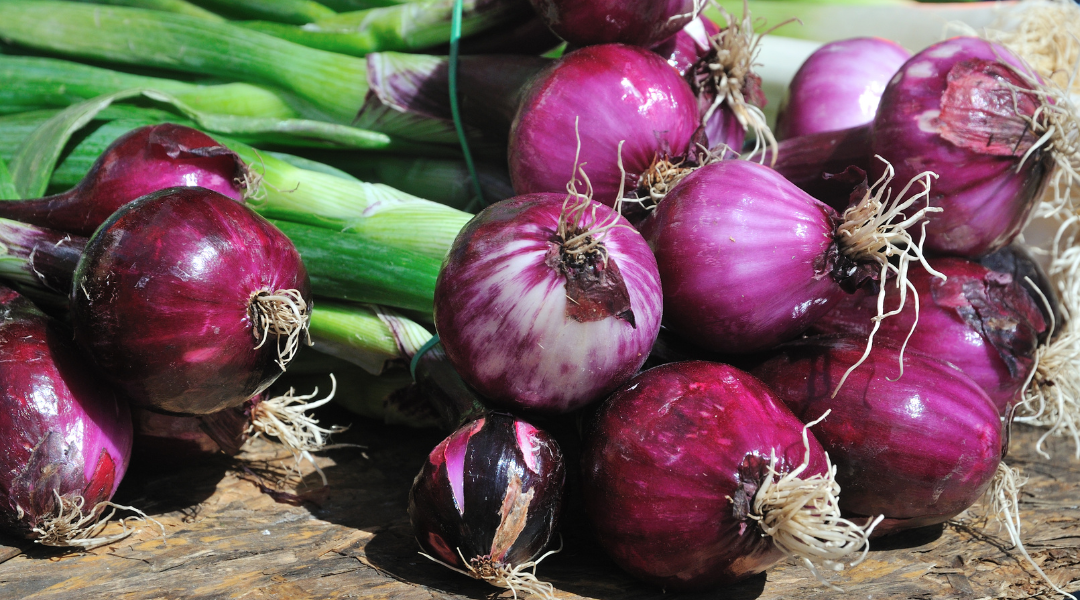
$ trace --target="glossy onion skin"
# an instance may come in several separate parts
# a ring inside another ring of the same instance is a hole
[[[548,255],[559,251],[554,239],[565,196],[557,194],[533,194],[508,199],[487,207],[465,226],[454,242],[438,278],[435,291],[435,324],[447,355],[464,380],[493,402],[518,408],[549,413],[567,412],[599,399],[633,376],[644,362],[658,333],[662,314],[662,294],[655,261],[644,239],[620,217],[621,226],[609,230],[603,237],[609,259],[616,264],[628,292],[634,323],[612,316],[581,323],[568,315],[567,278],[560,270],[546,263]],[[603,220],[611,214],[611,209],[594,202],[598,219]]]
[[[688,84],[658,55],[646,49],[614,44],[583,48],[569,54],[538,75],[525,95],[511,128],[509,154],[511,180],[516,193],[564,193],[573,172],[577,144],[575,118],[580,136],[580,159],[595,191],[593,199],[612,206],[619,190],[621,176],[618,165],[619,144],[623,139],[622,160],[626,175],[626,193],[634,190],[641,174],[649,168],[657,156],[684,157],[698,126],[697,101]]]
[[[135,129],[118,138],[99,157],[79,185],[69,191],[39,199],[0,202],[0,216],[84,236],[91,236],[96,228],[121,206],[144,195],[174,186],[198,186],[210,189],[239,201],[243,198],[242,178],[245,167],[237,155],[200,131],[175,124],[160,124]]]
[[[177,414],[204,414],[239,405],[271,384],[283,372],[277,364],[277,344],[274,335],[258,350],[248,306],[257,292],[297,289],[311,309],[309,277],[294,246],[279,230],[245,206],[225,196],[200,188],[171,188],[144,197],[120,209],[92,236],[77,267],[71,297],[76,339],[105,374],[133,403]]]
[[[720,32],[720,27],[710,19],[701,15],[688,23],[673,36],[653,47],[653,51],[665,59],[683,77],[693,64],[708,54],[711,47],[708,39]]]
[[[563,456],[553,437],[524,421],[502,414],[490,414],[462,426],[436,447],[415,479],[409,495],[409,513],[416,538],[425,552],[447,564],[467,570],[458,553],[459,548],[466,560],[489,555],[492,560],[513,566],[535,559],[553,538],[561,507],[565,475]],[[505,520],[501,516],[507,505],[519,509],[517,513],[510,512]]]
[[[30,301],[7,288],[0,288],[0,436],[5,448],[0,454],[0,529],[15,535],[29,537],[42,518],[56,516],[56,493],[73,501],[77,495],[85,498],[84,512],[113,496],[128,466],[132,443],[132,421],[127,404],[93,373],[71,339],[70,334],[38,310]],[[27,516],[20,521],[17,507],[21,507]]]
[[[887,518],[875,530],[876,535],[944,522],[976,502],[991,482],[1002,456],[1002,424],[996,408],[979,386],[953,366],[911,353],[905,355],[904,374],[895,381],[899,373],[898,348],[877,340],[869,359],[853,371],[835,398],[829,397],[845,372],[865,350],[865,338],[853,338],[809,340],[784,346],[777,355],[752,371],[805,423],[817,419],[829,408],[833,412],[812,430],[837,468],[836,480],[841,488],[840,507],[849,518],[883,515]]]
[[[648,47],[661,42],[672,36],[690,21],[694,12],[694,0],[529,0],[539,15],[559,37],[575,46],[587,46],[597,44],[619,43]]]
[[[930,261],[932,267],[947,276],[946,282],[921,269],[909,271],[909,280],[919,293],[918,325],[908,341],[907,350],[950,362],[981,387],[993,401],[1002,416],[1017,402],[1034,366],[1034,357],[1040,335],[1045,333],[1047,325],[1038,307],[1023,286],[1009,275],[992,271],[974,262],[959,258],[937,258]],[[877,314],[877,295],[858,292],[841,298],[834,309],[813,324],[813,331],[825,334],[845,334],[862,338],[868,336],[873,326],[872,318]],[[882,320],[875,338],[903,345],[915,320],[914,306],[908,306],[901,313]],[[898,292],[894,286],[887,286],[885,310],[892,311],[898,306]]]
[[[832,243],[837,220],[836,212],[804,193],[771,169],[750,161],[726,161],[710,164],[689,175],[674,188],[639,229],[656,255],[663,290],[667,325],[689,341],[711,351],[740,354],[766,349],[798,335],[828,310],[844,292],[829,275],[824,256]]]
[[[779,108],[775,133],[778,140],[816,133],[846,129],[871,123],[874,119],[881,96],[887,84],[901,66],[911,57],[911,53],[893,41],[874,37],[862,37],[831,42],[820,47],[804,62],[791,81]]]
[[[929,170],[941,176],[931,183],[931,204],[944,208],[942,213],[929,216],[925,249],[940,253],[977,258],[1009,244],[1026,224],[1039,192],[1045,183],[1050,158],[1034,154],[1020,167],[1021,156],[1030,144],[1030,133],[1016,117],[1004,125],[1001,118],[972,113],[971,119],[980,123],[975,133],[990,136],[990,143],[979,140],[960,146],[941,136],[946,130],[940,118],[950,72],[973,60],[992,62],[1003,60],[1021,70],[1025,69],[1019,59],[1004,47],[975,38],[958,37],[935,44],[912,57],[896,74],[883,93],[874,125],[871,151],[889,161],[896,171],[891,187],[895,194],[916,174]],[[1011,93],[993,95],[972,87],[967,93],[971,104],[987,106],[988,110],[1010,113],[1014,110]],[[883,172],[883,162],[871,161],[871,182]],[[1036,108],[1021,95],[1021,110],[1030,114]],[[1013,77],[1013,84],[1028,87],[1021,79]],[[1023,145],[1016,136],[1029,136]]]
[[[764,477],[771,453],[775,449],[780,473],[788,473],[803,462],[802,424],[759,380],[736,368],[717,363],[693,361],[662,365],[639,374],[606,401],[586,431],[582,467],[586,508],[601,544],[620,567],[638,578],[674,590],[696,590],[736,581],[767,569],[784,556],[745,513]],[[811,433],[810,464],[802,478],[826,472],[826,456]]]

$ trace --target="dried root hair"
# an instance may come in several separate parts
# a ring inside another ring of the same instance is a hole
[[[692,20],[698,17],[708,4],[708,0],[693,0],[693,7],[690,13],[677,14],[669,17],[668,22],[677,20],[688,17]]]
[[[602,205],[592,200],[593,190],[591,183],[584,169],[585,163],[580,162],[581,139],[578,127],[580,118],[575,116],[575,134],[577,138],[577,144],[571,177],[566,186],[567,194],[564,199],[558,222],[557,236],[562,242],[562,252],[572,260],[583,260],[587,254],[598,251],[606,265],[608,256],[603,242],[608,232],[619,227],[633,229],[628,225],[621,223],[621,207],[625,190],[625,171],[622,166],[621,151],[624,141],[620,141],[618,148],[618,165],[622,176],[613,211],[603,218],[597,217],[597,211]],[[584,192],[578,192],[579,178],[585,188]]]
[[[32,530],[36,543],[48,546],[89,550],[113,543],[126,538],[136,532],[136,528],[129,528],[125,519],[120,520],[123,531],[113,535],[103,536],[101,534],[117,510],[129,510],[139,515],[135,519],[144,523],[151,522],[160,528],[163,541],[166,536],[164,526],[156,520],[148,516],[139,509],[106,501],[98,503],[89,512],[84,512],[85,499],[80,494],[71,497],[61,496],[53,489],[56,501],[53,515],[43,518]],[[21,507],[17,507],[17,515],[20,520],[25,517],[25,513]],[[106,516],[105,512],[106,508],[112,509]]]
[[[491,560],[490,557],[475,557],[467,561],[458,547],[457,552],[467,569],[461,569],[422,552],[418,554],[451,570],[479,580],[485,581],[494,586],[510,590],[516,600],[519,594],[526,594],[538,597],[544,600],[556,600],[553,584],[538,579],[535,572],[538,564],[549,556],[561,552],[562,545],[560,540],[560,547],[545,553],[537,559],[514,566]]]
[[[778,154],[778,144],[761,109],[747,101],[743,93],[744,85],[754,66],[760,51],[759,45],[764,35],[792,21],[785,21],[772,27],[760,34],[755,34],[753,21],[750,14],[748,3],[744,0],[742,20],[738,20],[723,8],[719,9],[728,26],[709,39],[711,48],[710,61],[705,64],[709,71],[709,78],[716,91],[716,97],[701,119],[701,124],[705,125],[722,105],[726,103],[744,130],[754,132],[755,146],[747,155],[752,156],[761,151],[760,161],[764,164],[766,150],[771,152],[770,166],[775,164]]]
[[[1066,597],[1074,597],[1052,581],[1035,561],[1030,556],[1023,544],[1020,535],[1021,522],[1018,497],[1020,488],[1026,483],[1026,479],[1020,477],[1016,471],[1011,468],[1002,461],[998,465],[994,478],[984,495],[984,501],[989,505],[989,511],[1006,530],[1011,544],[1018,550],[1028,563],[1049,586],[1054,591]]]
[[[776,450],[772,449],[766,478],[754,496],[750,517],[757,521],[764,535],[771,538],[776,547],[808,568],[819,582],[837,591],[844,591],[823,579],[819,567],[834,571],[844,570],[846,559],[858,552],[857,558],[845,566],[852,567],[864,561],[869,549],[869,535],[885,516],[878,516],[863,527],[841,517],[839,502],[840,486],[834,481],[837,470],[826,453],[827,471],[825,475],[818,474],[804,479],[799,477],[810,465],[810,447],[808,439],[808,428],[827,418],[829,410],[820,418],[804,426],[802,436],[805,453],[803,463],[786,474],[778,472]]]
[[[318,387],[309,395],[295,396],[295,388],[290,388],[284,395],[261,401],[255,405],[252,415],[252,419],[247,431],[253,438],[264,435],[276,438],[293,456],[295,461],[294,470],[298,472],[302,461],[307,460],[312,464],[319,475],[324,486],[329,485],[325,474],[314,459],[311,453],[331,449],[360,446],[349,444],[330,444],[330,436],[348,430],[346,426],[333,426],[326,428],[319,426],[319,421],[307,413],[333,400],[336,390],[336,378],[331,374],[332,389],[326,398],[312,402],[308,402],[318,395]]]
[[[1065,240],[1067,247],[1062,251],[1062,235],[1080,225],[1080,217],[1073,217],[1064,222],[1054,242],[1050,273],[1059,288],[1061,308],[1066,320],[1059,332],[1048,301],[1029,279],[1028,284],[1041,297],[1051,317],[1048,342],[1037,347],[1034,360],[1035,365],[1024,388],[1022,402],[1017,405],[1015,421],[1046,429],[1036,444],[1037,452],[1049,460],[1050,456],[1043,446],[1050,436],[1067,436],[1072,438],[1076,449],[1076,457],[1080,460],[1080,323],[1076,322],[1080,314],[1080,250],[1073,235]]]
[[[918,323],[919,311],[918,291],[907,277],[912,261],[916,261],[932,275],[945,280],[945,275],[932,268],[926,260],[923,250],[926,222],[925,218],[928,214],[942,211],[941,207],[930,207],[929,202],[931,179],[938,176],[928,170],[913,177],[896,196],[896,200],[892,201],[890,184],[894,175],[894,167],[878,155],[877,158],[886,164],[885,172],[869,189],[862,200],[845,211],[842,224],[837,228],[836,239],[842,253],[853,260],[876,263],[880,266],[877,310],[864,354],[846,371],[832,394],[836,395],[850,374],[868,358],[872,349],[873,341],[883,319],[898,314],[905,308],[909,290],[914,297],[915,320],[900,350],[900,377],[903,373],[903,356],[908,342]],[[885,312],[886,282],[891,274],[899,293],[899,306],[894,310]],[[910,217],[904,212],[921,200],[926,200],[926,206],[914,212]],[[909,229],[921,223],[921,232],[918,242],[914,241]],[[922,184],[922,190],[904,199],[916,183]]]
[[[310,316],[306,302],[300,292],[294,289],[272,291],[262,290],[254,293],[249,302],[249,308],[253,324],[253,334],[258,343],[254,349],[262,348],[272,334],[276,337],[278,357],[276,362],[283,371],[299,349],[302,334],[307,345],[312,345],[309,332]]]

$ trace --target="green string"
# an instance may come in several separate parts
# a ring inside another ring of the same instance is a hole
[[[411,360],[409,365],[410,373],[414,381],[416,377],[416,371],[419,361],[423,354],[424,354],[436,346],[440,341],[439,335],[435,335],[424,344],[421,347],[414,355]]]
[[[463,0],[455,0],[453,8],[448,72],[449,70],[449,89],[451,110],[455,128],[472,182],[476,196],[475,200],[469,203],[467,210],[474,210],[477,202],[481,206],[486,206],[479,180],[468,144],[460,114],[458,99],[457,72],[460,40],[462,29],[463,7]]]

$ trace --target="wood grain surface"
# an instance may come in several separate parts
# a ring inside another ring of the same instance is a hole
[[[244,598],[249,600],[362,598],[407,600],[512,597],[508,593],[456,574],[419,556],[406,511],[409,487],[427,452],[444,436],[436,430],[413,430],[362,419],[336,441],[364,444],[366,448],[334,450],[317,459],[332,483],[329,492],[298,503],[281,502],[260,490],[259,482],[272,480],[286,461],[271,443],[255,440],[240,462],[223,458],[172,472],[144,463],[127,476],[115,500],[141,508],[165,526],[166,541],[147,526],[123,541],[91,551],[63,554],[25,541],[0,541],[0,599],[176,599]],[[943,526],[909,532],[876,541],[865,563],[829,578],[845,590],[839,593],[817,583],[805,568],[787,561],[740,585],[679,598],[750,600],[840,598],[906,599],[913,598],[1028,598],[1046,591],[996,525],[982,523],[979,505]],[[1070,590],[1080,589],[1080,463],[1065,440],[1051,440],[1049,461],[1033,452],[1037,431],[1017,426],[1008,462],[1029,478],[1022,497],[1023,536],[1034,560],[1059,584]],[[590,539],[582,519],[571,510],[563,521],[564,550],[540,564],[538,576],[554,584],[559,599],[659,599],[673,596],[623,574]],[[319,479],[306,464],[300,491],[317,489]],[[347,422],[356,418],[334,409],[321,414],[323,422]],[[119,524],[111,524],[105,533],[120,531]]]

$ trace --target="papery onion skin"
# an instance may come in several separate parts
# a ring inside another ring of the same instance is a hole
[[[525,421],[501,414],[490,414],[462,426],[437,445],[414,480],[409,496],[409,513],[416,538],[425,553],[455,568],[469,570],[457,551],[467,560],[485,556],[498,563],[514,566],[536,559],[553,538],[562,504],[562,494],[566,475],[562,454],[553,437]],[[505,514],[515,499],[525,514]],[[522,520],[516,524],[511,521],[515,516]]]
[[[911,53],[893,41],[874,37],[862,37],[836,41],[823,45],[807,58],[790,83],[778,110],[775,134],[778,140],[828,131],[835,131],[868,124],[874,120],[880,98],[887,84],[901,66],[911,57]]]
[[[697,101],[689,86],[660,56],[646,49],[614,44],[583,48],[569,54],[537,76],[525,95],[511,129],[508,160],[515,193],[563,193],[574,171],[580,135],[580,158],[594,190],[594,199],[607,205],[614,205],[622,180],[618,164],[620,142],[624,141],[621,153],[626,176],[624,193],[636,189],[640,177],[658,157],[666,156],[676,160],[686,156],[698,124]]]
[[[730,160],[706,165],[683,179],[639,228],[656,255],[664,296],[666,324],[688,340],[708,350],[734,354],[756,352],[795,337],[825,313],[844,292],[830,277],[824,257],[832,244],[838,217],[834,211],[801,191],[771,169],[751,162]]]
[[[760,483],[764,480],[771,450],[776,452],[779,473],[787,473],[803,462],[802,423],[757,379],[731,366],[699,361],[666,364],[643,372],[610,396],[586,430],[582,466],[586,508],[600,543],[620,567],[634,576],[672,590],[698,590],[742,579],[765,570],[784,556],[746,513]],[[826,473],[826,456],[813,435],[809,435],[810,464],[803,478]]]
[[[448,357],[463,379],[488,399],[502,405],[548,413],[565,412],[597,400],[630,378],[643,364],[658,333],[662,311],[662,294],[654,257],[642,237],[620,216],[620,224],[602,236],[609,262],[616,265],[628,291],[632,320],[611,316],[581,323],[568,315],[567,277],[547,262],[549,253],[558,254],[558,244],[554,242],[565,194],[531,194],[504,200],[485,209],[466,225],[456,239],[441,270],[435,289],[435,324]],[[613,210],[593,202],[598,220],[608,219]]]
[[[198,186],[210,189],[239,201],[243,198],[245,166],[236,154],[207,135],[192,128],[168,123],[137,128],[115,140],[100,156],[80,183],[69,191],[39,199],[0,201],[0,216],[87,237],[119,207],[144,195],[174,186]]]
[[[529,0],[539,15],[558,36],[575,46],[586,46],[596,44],[620,43],[638,46],[652,46],[674,35],[695,16],[695,0]]]
[[[991,270],[1008,275],[1029,293],[1042,314],[1045,323],[1054,325],[1054,335],[1061,332],[1066,320],[1055,286],[1041,265],[1021,243],[1015,242],[999,250],[978,259],[980,264]],[[1039,333],[1039,343],[1046,343],[1051,333],[1049,327]],[[1037,289],[1033,289],[1026,279],[1030,279]]]
[[[881,321],[875,340],[886,340],[900,346],[907,338],[907,350],[952,363],[981,387],[993,401],[1000,414],[1004,416],[1010,407],[1021,400],[1021,392],[1035,366],[1035,350],[1048,327],[1038,307],[1022,284],[1005,273],[997,273],[965,258],[931,258],[930,265],[948,278],[944,281],[923,270],[913,270],[907,279],[919,293],[918,325],[908,338],[916,318],[914,307],[908,307],[897,315]],[[860,292],[840,298],[834,309],[813,324],[812,331],[824,334],[845,334],[866,339],[873,327],[872,319],[877,313],[877,295]],[[899,301],[896,286],[887,286],[885,311],[895,310]]]
[[[903,376],[899,377],[899,348],[877,339],[869,359],[852,372],[834,399],[831,395],[845,372],[864,353],[865,338],[843,338],[809,339],[784,345],[773,358],[752,371],[781,398],[802,422],[812,422],[831,408],[832,412],[812,430],[837,468],[836,482],[841,486],[840,506],[848,518],[884,515],[886,519],[874,530],[876,535],[945,522],[978,500],[992,480],[1002,456],[1002,423],[996,408],[980,387],[951,365],[914,354],[905,355]]]
[[[0,436],[6,447],[0,457],[0,528],[19,537],[33,537],[32,528],[39,526],[42,519],[58,516],[56,493],[68,500],[82,496],[84,513],[113,496],[128,466],[132,443],[132,423],[127,403],[93,373],[71,340],[71,335],[42,313],[28,300],[8,288],[0,288]]]
[[[281,374],[275,334],[259,349],[249,308],[254,294],[296,289],[311,312],[311,296],[308,275],[294,246],[277,228],[242,204],[209,190],[193,187],[164,189],[123,207],[101,226],[90,240],[76,270],[71,299],[76,339],[107,377],[135,403],[168,412],[183,414],[205,414],[241,404],[267,387]]]
[[[939,253],[970,257],[985,255],[1010,243],[1026,224],[1050,167],[1050,155],[1037,152],[1020,165],[1021,158],[1037,138],[1020,118],[993,116],[992,112],[1015,115],[1012,92],[1000,84],[995,95],[969,83],[994,79],[978,74],[985,68],[1007,73],[1009,69],[994,65],[1008,65],[1026,73],[1032,72],[1006,48],[977,38],[958,37],[935,44],[912,57],[896,74],[884,91],[873,126],[872,153],[881,156],[897,169],[891,186],[895,193],[916,174],[930,169],[940,176],[931,186],[930,204],[944,208],[942,213],[929,217],[925,249]],[[1017,93],[1021,113],[1031,116],[1039,103],[1025,93]],[[943,102],[948,97],[957,107],[946,122],[942,120]],[[882,174],[884,162],[871,161],[871,182]],[[1025,90],[1030,86],[1015,75],[1001,76]],[[968,110],[966,104],[985,107],[979,111]]]
[[[701,15],[688,23],[674,35],[666,40],[652,47],[653,51],[667,60],[670,65],[678,71],[680,75],[684,75],[696,62],[707,54],[711,48],[709,38],[719,33],[720,27],[708,17]]]

